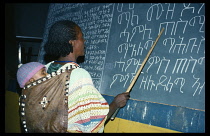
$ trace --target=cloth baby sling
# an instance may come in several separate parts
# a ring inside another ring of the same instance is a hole
[[[47,76],[37,80],[29,85],[25,86],[20,97],[20,115],[22,124],[25,131],[25,132],[34,133],[67,133],[68,113],[68,81],[70,78],[71,71],[74,69],[62,69],[60,70],[52,73],[47,75]]]

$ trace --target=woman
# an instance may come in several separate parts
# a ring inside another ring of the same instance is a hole
[[[65,69],[70,68],[68,69],[74,68],[71,73],[70,78],[67,82],[69,86],[68,97],[68,121],[67,132],[103,132],[105,121],[108,121],[110,117],[115,111],[118,108],[125,106],[127,101],[129,98],[129,93],[125,93],[119,94],[115,97],[110,106],[99,92],[94,86],[90,75],[85,69],[81,68],[76,62],[79,56],[84,56],[84,52],[85,44],[84,46],[85,39],[83,38],[83,34],[79,26],[75,23],[71,21],[67,20],[57,21],[50,29],[49,32],[48,39],[44,47],[46,54],[57,57],[58,59],[54,61],[50,62],[46,65],[47,69],[47,74],[58,70]]]

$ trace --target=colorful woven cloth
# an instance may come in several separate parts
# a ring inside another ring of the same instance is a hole
[[[68,126],[67,130],[68,132],[91,133],[99,133],[103,132],[104,126],[109,110],[109,106],[105,99],[103,97],[94,86],[90,75],[85,69],[79,68],[75,68],[72,72],[70,76],[69,85],[68,106]],[[66,67],[72,65],[76,66],[75,65],[71,63],[67,63],[59,68],[59,70],[62,69],[66,69]],[[50,68],[50,63],[45,66]]]

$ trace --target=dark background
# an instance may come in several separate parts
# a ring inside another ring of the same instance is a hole
[[[18,42],[16,38],[16,36],[38,37],[42,38],[45,26],[45,22],[47,18],[48,11],[49,5],[51,3],[5,3],[4,8],[5,6],[5,89],[11,91],[16,92],[16,85],[17,87],[16,76],[17,68],[19,63],[18,60]],[[30,48],[34,55],[34,59],[30,58],[31,60],[23,58],[27,56],[22,56],[22,63],[26,63],[28,61],[32,61],[36,60],[36,56],[39,49],[39,43],[23,42],[22,45],[26,55],[29,50],[29,48]],[[21,55],[24,55],[24,51],[23,54]]]

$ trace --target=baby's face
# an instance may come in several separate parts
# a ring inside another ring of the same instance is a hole
[[[36,80],[40,78],[44,77],[49,73],[47,73],[45,68],[43,68],[39,70],[32,78],[34,78]]]

